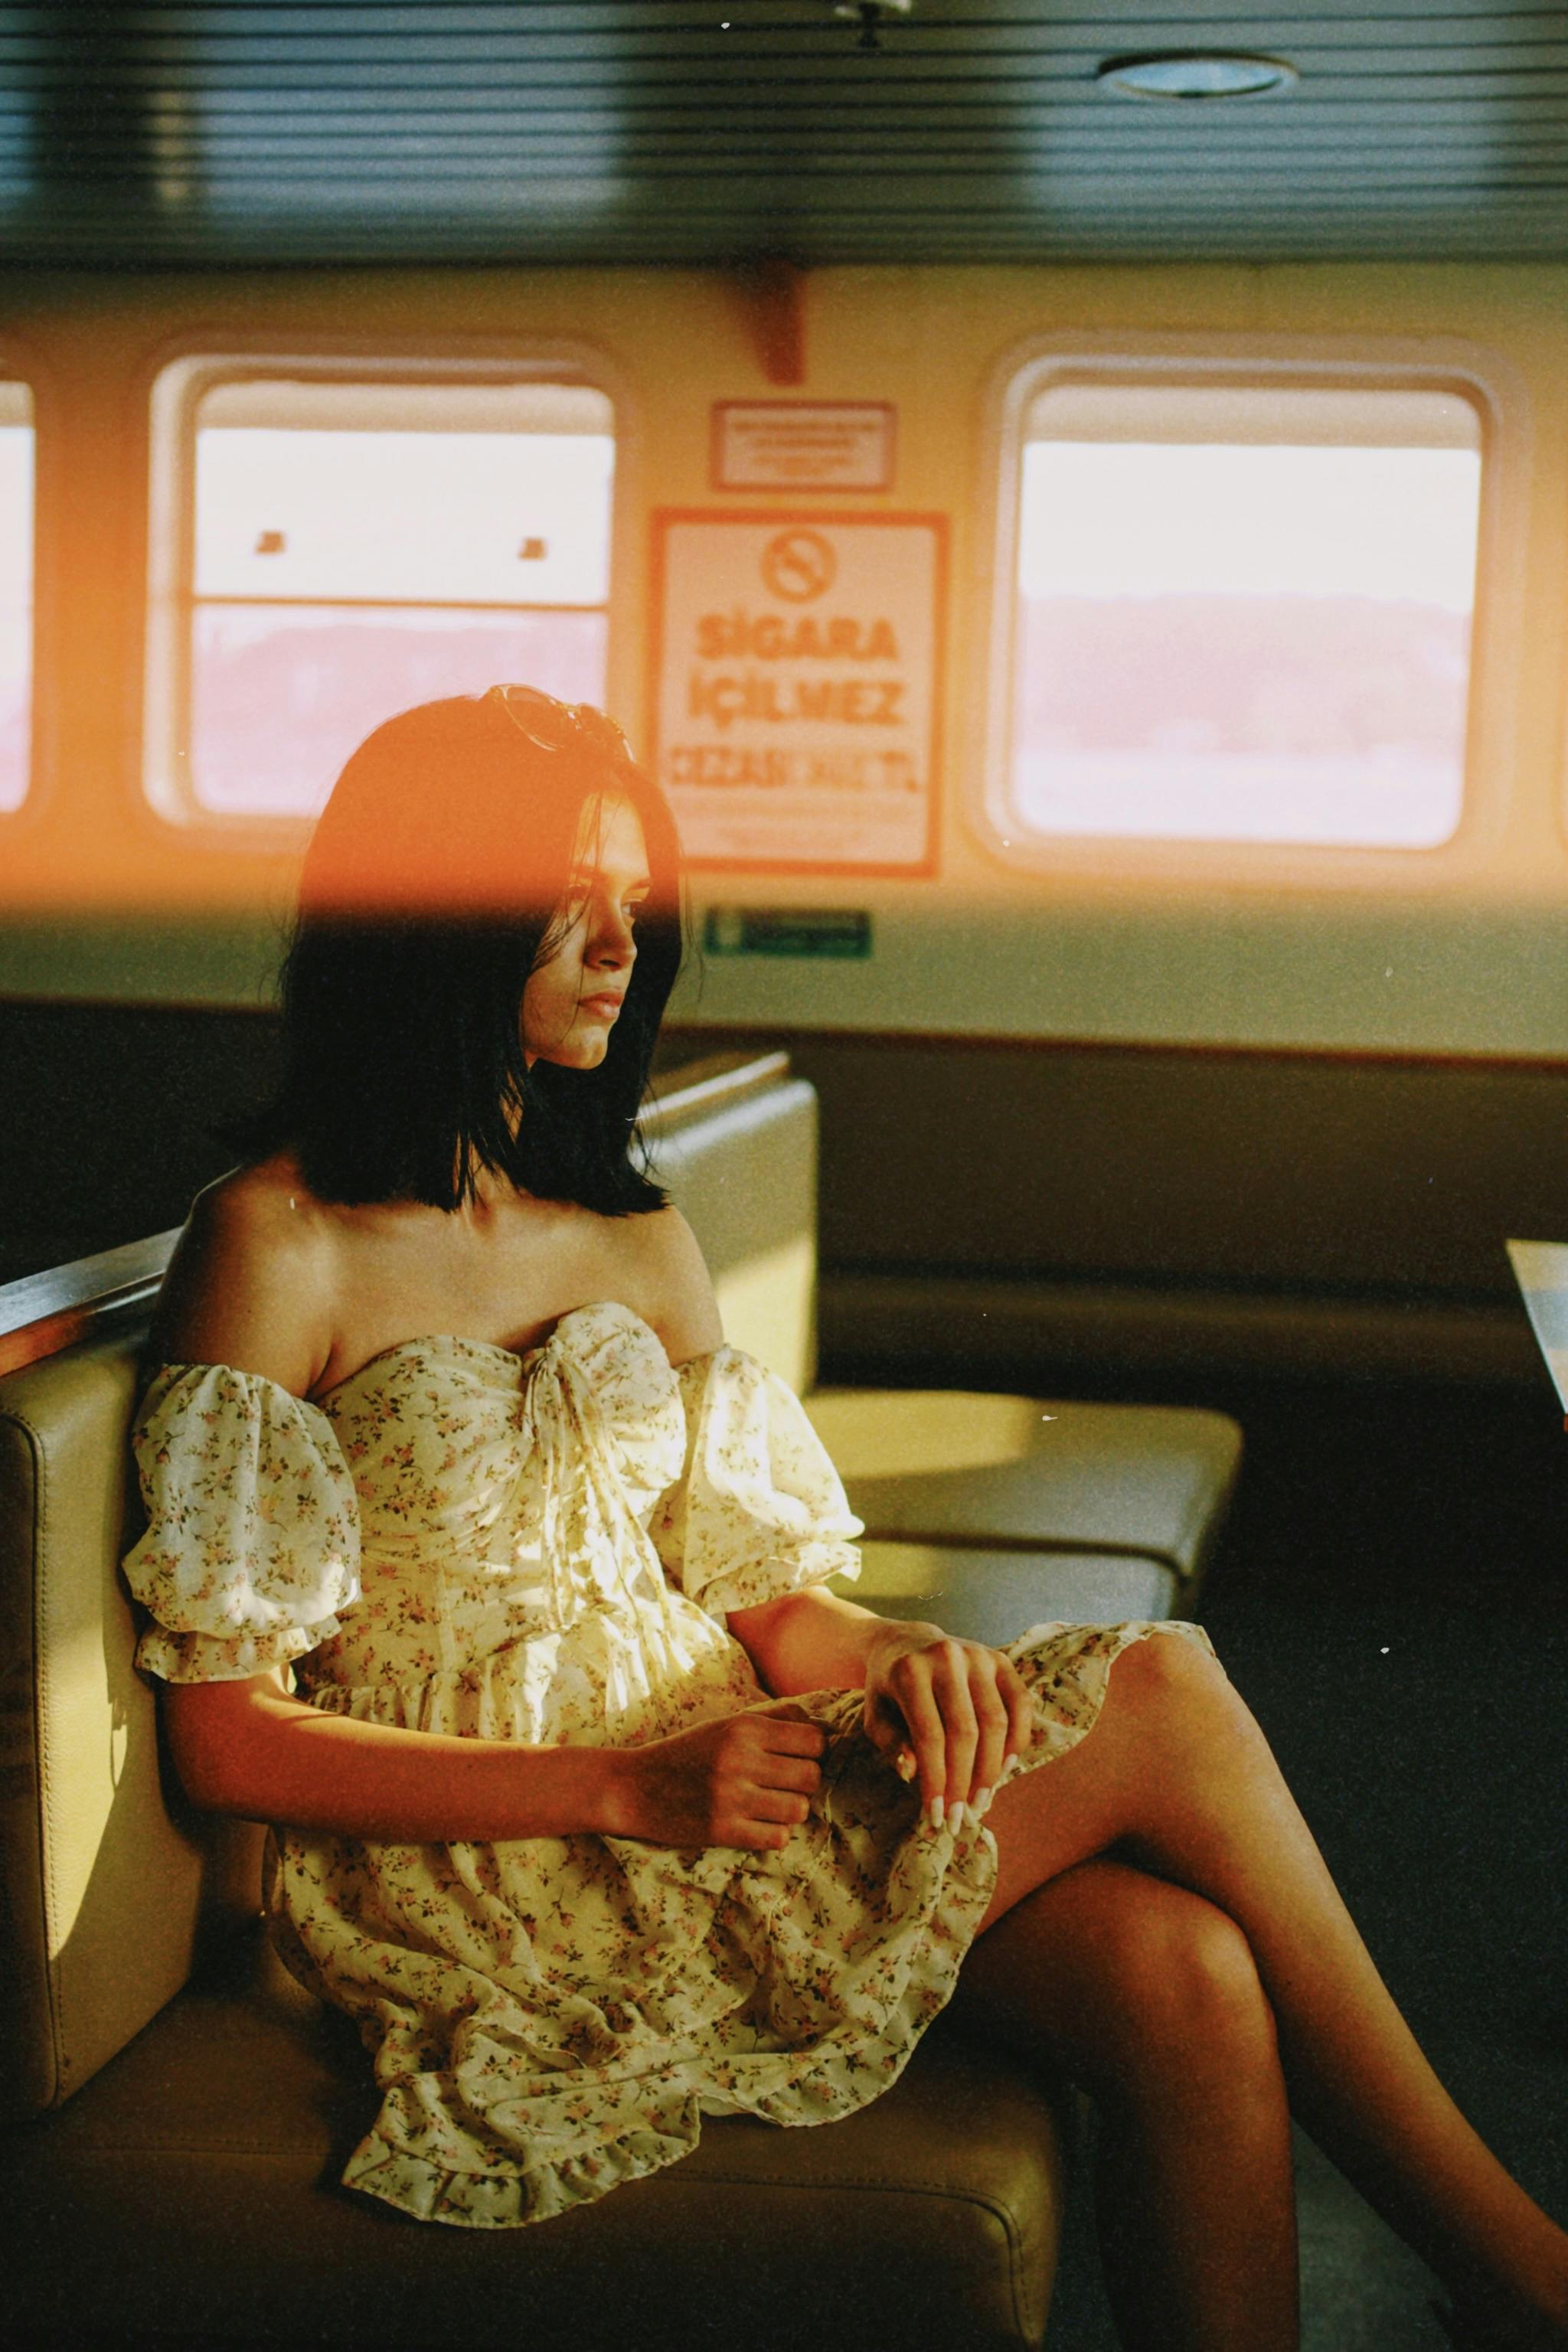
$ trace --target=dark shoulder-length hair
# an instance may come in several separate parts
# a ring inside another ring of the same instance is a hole
[[[588,707],[497,689],[425,704],[386,721],[350,758],[321,817],[304,862],[297,921],[282,971],[285,1069],[275,1100],[235,1135],[256,1156],[288,1148],[317,1196],[346,1204],[407,1199],[450,1211],[474,1197],[480,1171],[489,1171],[533,1194],[616,1215],[657,1210],[667,1197],[643,1171],[637,1127],[660,1021],[681,961],[679,846],[666,801],[611,722]],[[637,919],[631,978],[602,1063],[584,1071],[525,1058],[521,1013],[526,979],[560,947],[562,906],[586,803],[601,795],[628,800],[643,825],[652,891]]]

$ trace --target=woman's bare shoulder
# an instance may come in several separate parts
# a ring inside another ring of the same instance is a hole
[[[627,1244],[636,1262],[641,1297],[626,1302],[637,1307],[658,1334],[673,1365],[722,1346],[723,1333],[712,1285],[700,1244],[682,1213],[671,1206],[626,1220]]]
[[[160,1300],[154,1340],[164,1361],[227,1364],[263,1374],[303,1396],[326,1363],[331,1342],[340,1254],[337,1216],[309,1192],[290,1157],[279,1155],[226,1175],[198,1196],[170,1265]]]

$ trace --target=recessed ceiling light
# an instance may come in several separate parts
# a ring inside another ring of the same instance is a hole
[[[1098,69],[1097,82],[1111,94],[1142,99],[1206,100],[1283,93],[1294,88],[1299,78],[1295,68],[1283,60],[1254,55],[1211,52],[1174,52],[1109,59]]]

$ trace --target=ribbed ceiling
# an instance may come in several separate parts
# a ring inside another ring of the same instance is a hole
[[[1305,11],[1233,6],[1138,13],[1106,0],[918,0],[911,16],[885,12],[874,48],[824,0],[531,0],[498,5],[226,0],[226,5],[0,5],[0,249],[14,260],[53,264],[473,260],[722,263],[772,255],[810,263],[1115,257],[1540,256],[1568,252],[1568,12],[1559,8],[1337,0]],[[1095,85],[1107,58],[1173,48],[1257,52],[1289,60],[1300,79],[1289,95],[1213,102],[1118,100]]]

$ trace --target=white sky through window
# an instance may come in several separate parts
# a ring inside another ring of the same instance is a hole
[[[1133,596],[1170,593],[1359,595],[1469,610],[1474,592],[1480,456],[1468,449],[1244,446],[1229,446],[1035,441],[1025,451],[1018,584],[1025,596]]]
[[[601,604],[607,596],[614,442],[609,436],[581,434],[286,430],[224,427],[197,432],[195,591],[198,596],[583,605]]]
[[[34,509],[34,429],[30,424],[0,423],[0,813],[16,810],[26,799],[29,780],[31,729]]]

